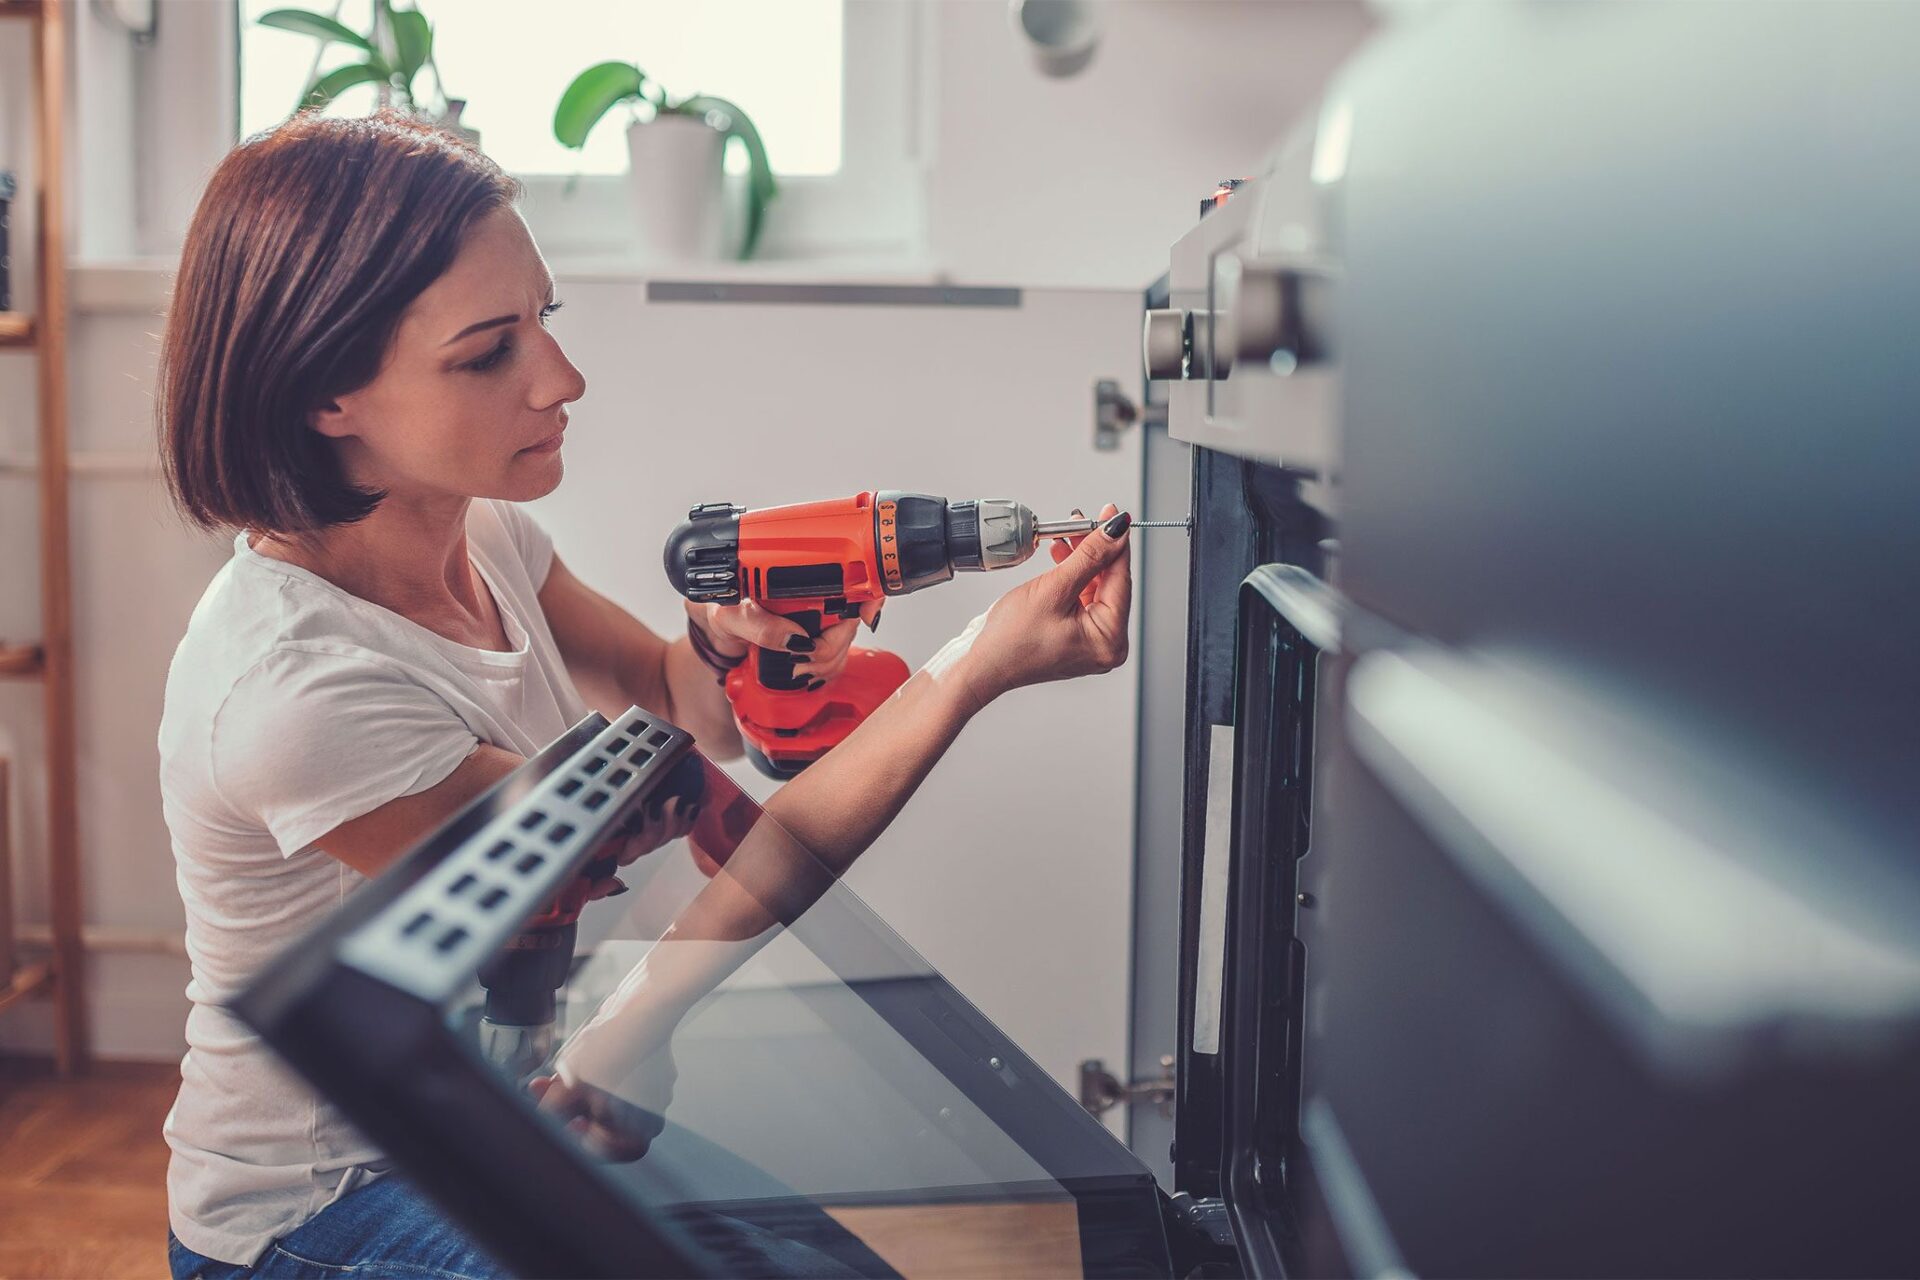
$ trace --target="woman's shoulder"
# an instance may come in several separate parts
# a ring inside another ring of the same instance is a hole
[[[221,696],[285,636],[299,610],[297,601],[290,600],[279,582],[251,566],[242,554],[237,554],[216,573],[190,615],[187,627],[176,647],[168,674],[164,714],[176,716],[191,703],[209,702]]]
[[[292,853],[340,822],[370,810],[430,771],[441,777],[469,752],[476,739],[398,627],[382,630],[379,610],[317,580],[310,582],[237,557],[214,580],[192,617],[169,671],[158,736],[163,800],[177,839],[203,842],[234,826],[270,831],[281,853]]]
[[[369,608],[313,574],[237,548],[235,556],[217,573],[194,610],[174,654],[167,678],[162,717],[163,749],[170,729],[206,728],[240,684],[295,659],[309,668],[405,665],[397,661],[392,643],[384,643]]]

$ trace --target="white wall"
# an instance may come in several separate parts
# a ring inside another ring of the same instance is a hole
[[[1041,75],[1011,36],[1005,5],[986,0],[952,0],[934,5],[936,68],[928,214],[932,258],[958,280],[1135,287],[1166,270],[1166,247],[1194,223],[1200,201],[1222,178],[1247,176],[1372,27],[1367,11],[1357,3],[1307,0],[1115,0],[1095,6],[1104,35],[1090,65],[1076,77],[1058,81]]]
[[[1113,457],[1079,454],[1090,377],[1134,378],[1131,317],[1140,286],[1164,269],[1164,252],[1217,177],[1248,171],[1366,26],[1355,5],[1136,0],[1104,6],[1105,43],[1081,79],[1048,83],[1025,65],[996,0],[942,0],[930,15],[928,157],[934,255],[956,279],[1106,287],[1036,293],[1020,313],[897,314],[851,323],[793,308],[640,308],[633,283],[569,281],[564,339],[595,385],[582,410],[567,501],[548,512],[571,556],[651,617],[663,617],[657,539],[688,501],[725,496],[762,502],[875,486],[1001,491],[1049,506],[1125,489]],[[225,551],[166,514],[155,474],[109,468],[76,479],[75,520],[84,882],[87,920],[107,930],[177,930],[181,919],[153,768],[161,679],[189,610]],[[895,834],[929,846],[919,860],[875,861],[858,881],[932,957],[996,1010],[991,992],[1020,980],[1082,990],[1125,938],[1128,835],[1100,826],[1102,880],[1074,899],[1061,897],[1078,864],[1047,858],[1076,837],[1042,759],[1026,755],[998,710],[955,751],[951,789],[929,788]],[[199,182],[223,149],[232,38],[220,3],[161,0],[160,43],[131,53],[82,6],[79,88],[86,139],[75,140],[85,248],[96,255],[163,252],[177,244]],[[144,455],[151,449],[150,384],[164,280],[141,272],[81,271],[74,348],[74,447],[90,455]],[[164,1057],[178,1052],[186,966],[174,956],[101,952],[91,971],[95,1042],[106,1056]],[[45,920],[38,686],[0,683],[0,749],[15,755],[22,916]],[[33,635],[38,613],[30,478],[0,468],[0,635]],[[881,638],[916,661],[992,593],[985,583],[956,585],[894,606]],[[1061,1071],[1084,1045],[1113,1062],[1122,1057],[1123,1014],[1101,996],[1051,1030],[1017,1011],[1007,1020]],[[0,353],[0,457],[32,451],[31,363]],[[1112,687],[1035,694],[1059,723],[1111,734]],[[981,454],[970,424],[1061,435],[1032,456]],[[593,511],[628,488],[643,496],[625,542],[590,541]],[[46,1044],[44,1009],[0,1017],[0,1049]],[[790,424],[792,456],[740,446]],[[1112,804],[1129,815],[1129,770],[1112,766]],[[761,358],[724,369],[711,363],[726,342]],[[894,353],[882,368],[863,362],[863,331]],[[1034,905],[1078,901],[1064,928]],[[1006,776],[989,807],[973,777]],[[663,456],[645,433],[656,430],[681,443]],[[1026,864],[976,861],[992,845]],[[139,214],[106,216],[137,189]],[[1129,739],[1108,746],[1113,761],[1132,759]]]

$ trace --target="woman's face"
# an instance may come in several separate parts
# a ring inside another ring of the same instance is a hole
[[[585,381],[546,328],[547,319],[557,307],[552,277],[517,210],[490,213],[472,228],[450,268],[415,299],[400,321],[384,364],[373,382],[326,405],[314,415],[314,428],[337,441],[349,478],[361,487],[385,490],[393,501],[486,497],[525,501],[550,493],[562,477],[561,446],[570,403],[584,394]]]

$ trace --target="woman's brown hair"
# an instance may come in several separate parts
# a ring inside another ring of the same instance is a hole
[[[288,535],[312,532],[368,516],[384,496],[350,484],[330,442],[309,425],[313,411],[375,378],[403,311],[451,264],[468,229],[486,213],[512,205],[520,187],[492,161],[458,139],[418,120],[386,113],[345,120],[304,114],[244,142],[225,157],[208,182],[187,235],[161,350],[156,397],[162,459],[171,492],[182,511],[201,527],[234,527]]]

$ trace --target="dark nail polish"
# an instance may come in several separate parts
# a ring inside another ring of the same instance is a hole
[[[1131,523],[1131,515],[1126,512],[1121,512],[1108,520],[1103,527],[1103,531],[1107,537],[1116,539],[1124,535]]]
[[[699,803],[695,803],[687,810],[685,815],[686,819],[690,824],[697,821],[702,810],[702,805]]]
[[[786,640],[786,647],[788,651],[798,653],[812,653],[815,649],[815,640],[805,635],[793,635]]]
[[[825,686],[826,682],[824,679],[815,679],[809,682],[808,691],[817,691]]]
[[[883,611],[875,614],[869,625],[870,633],[876,632],[881,621]]]
[[[613,883],[614,887],[608,892],[607,897],[614,897],[630,892],[630,887],[623,881],[615,879]]]

